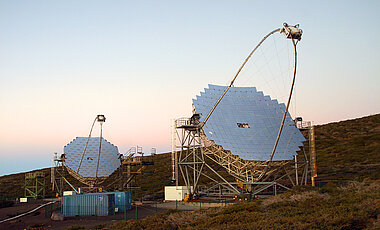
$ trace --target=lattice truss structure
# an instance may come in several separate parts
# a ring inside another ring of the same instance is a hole
[[[64,165],[70,174],[81,182],[90,186],[101,183],[111,175],[114,171],[120,167],[120,155],[118,152],[118,148],[103,138],[95,137],[77,137],[65,146],[64,149],[65,158]]]
[[[34,172],[30,173],[26,173],[25,176],[25,185],[24,183],[25,191],[24,196],[36,199],[39,198],[45,198],[45,174],[42,172]]]
[[[272,186],[277,185],[286,189],[290,186],[302,183],[306,183],[307,175],[308,160],[305,152],[300,156],[296,156],[305,139],[288,113],[287,114],[281,135],[275,153],[271,159],[271,155],[285,110],[285,105],[265,95],[254,87],[231,87],[201,130],[200,125],[225,90],[227,86],[210,85],[193,100],[193,117],[189,119],[178,119],[175,124],[177,137],[180,149],[176,149],[179,153],[177,158],[178,166],[176,172],[180,172],[190,190],[193,185],[193,193],[203,193],[197,189],[200,176],[205,175],[202,171],[206,167],[218,175],[219,181],[207,176],[211,180],[216,182],[216,187],[209,187],[207,193],[216,188],[220,194],[223,189],[230,193],[237,194],[241,192],[237,186],[243,184],[250,192],[258,193]],[[229,174],[236,178],[236,182],[229,182],[206,163],[205,157],[226,169]],[[179,175],[174,175],[177,182]],[[302,173],[302,176],[298,176],[298,172]],[[285,178],[288,182],[283,182]]]

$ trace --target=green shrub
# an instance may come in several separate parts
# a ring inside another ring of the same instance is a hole
[[[14,201],[6,200],[1,200],[0,203],[0,208],[10,207],[14,205],[15,202]]]
[[[65,229],[68,230],[78,230],[87,229],[83,226],[80,226],[75,225],[71,226]]]

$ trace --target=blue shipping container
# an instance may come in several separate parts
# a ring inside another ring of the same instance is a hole
[[[64,216],[75,216],[79,215],[80,216],[85,215],[102,216],[106,216],[114,213],[115,207],[115,194],[111,193],[87,193],[89,194],[72,195],[63,197],[63,212]]]
[[[115,208],[116,208],[118,212],[125,212],[123,211],[132,209],[131,202],[131,192],[127,191],[129,192],[114,192],[96,193],[91,193],[94,194],[114,194],[115,202]]]
[[[132,208],[131,205],[131,193],[129,192],[114,192],[115,198],[115,208],[117,208],[119,212],[123,211],[124,212],[125,210],[129,210]]]

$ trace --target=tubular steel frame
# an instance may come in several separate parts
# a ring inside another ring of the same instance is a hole
[[[295,156],[294,160],[280,161],[272,161],[269,167],[266,161],[253,161],[245,160],[233,154],[222,147],[207,139],[200,127],[196,125],[190,125],[190,119],[185,123],[185,118],[176,120],[175,132],[176,134],[176,151],[173,152],[175,159],[176,167],[181,175],[185,185],[190,193],[194,195],[201,195],[218,197],[220,198],[240,195],[247,193],[254,195],[264,192],[273,191],[275,195],[278,189],[288,189],[293,186],[304,184],[308,184],[309,173],[309,157],[305,150],[312,156],[312,140],[308,140],[309,145],[308,148],[302,148],[299,155]],[[237,181],[228,181],[205,161],[216,163],[228,172]],[[201,176],[207,178],[209,182],[207,186],[200,185],[199,181]],[[266,175],[258,180],[257,179],[267,167]],[[206,169],[210,171],[216,178],[206,173]],[[303,130],[308,130],[310,139],[310,126]],[[175,179],[177,186],[179,180],[178,176]],[[177,171],[173,174],[178,175]]]
[[[178,186],[178,171],[180,171],[185,184],[191,194],[200,195],[226,196],[231,195],[240,195],[246,191],[253,195],[267,190],[272,187],[275,195],[277,192],[277,186],[287,189],[292,186],[307,183],[309,164],[309,160],[303,148],[303,155],[295,155],[294,161],[273,161],[273,157],[276,151],[277,145],[281,135],[284,123],[289,107],[295,82],[297,62],[297,51],[296,46],[302,35],[302,31],[298,30],[298,26],[289,27],[285,22],[283,28],[276,29],[267,34],[251,52],[245,60],[239,69],[229,85],[208,114],[203,122],[199,124],[192,124],[190,119],[182,118],[175,121],[173,126],[172,147],[172,167],[176,171],[172,174]],[[228,90],[232,87],[234,82],[245,65],[254,53],[266,39],[277,32],[285,33],[287,37],[291,39],[294,50],[294,65],[292,82],[286,107],[274,146],[269,161],[250,161],[244,160],[219,146],[207,139],[203,132],[203,127]],[[238,181],[236,182],[229,182],[213,169],[210,165],[206,163],[206,158],[220,165],[231,175]],[[205,176],[216,184],[201,191],[199,184],[199,179],[201,175]],[[203,171],[204,167],[210,169],[221,181],[216,180],[207,175]],[[293,29],[297,29],[300,34],[293,34]],[[298,172],[302,172],[301,180]]]
[[[175,168],[178,168],[181,175],[188,190],[192,194],[198,194],[200,195],[208,192],[200,189],[199,182],[200,177],[203,176],[215,183],[224,191],[230,194],[238,195],[240,193],[238,189],[229,182],[207,163],[205,157],[206,156],[205,151],[204,136],[199,125],[190,125],[190,119],[176,119],[175,131],[177,139],[180,144],[175,147],[180,150],[175,152],[175,159],[177,159]],[[218,178],[216,179],[205,173],[205,169],[209,170]],[[178,186],[178,176],[176,177],[176,183]],[[174,174],[178,175],[178,171]]]

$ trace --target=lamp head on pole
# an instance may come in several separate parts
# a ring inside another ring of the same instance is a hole
[[[96,118],[98,122],[102,123],[105,122],[106,119],[104,115],[97,115],[97,118]]]
[[[302,34],[304,32],[300,29],[299,28],[299,24],[295,25],[296,26],[291,26],[286,23],[283,23],[283,27],[280,29],[280,33],[284,33],[286,36],[286,38],[290,39],[301,40]]]

